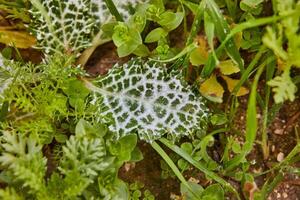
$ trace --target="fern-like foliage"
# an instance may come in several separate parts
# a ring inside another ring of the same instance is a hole
[[[195,95],[180,76],[180,74],[172,76],[166,72],[165,67],[155,62],[144,62],[138,59],[130,62],[121,67],[115,65],[107,76],[98,78],[92,83],[86,81],[86,85],[93,93],[93,102],[99,109],[98,115],[100,120],[106,117],[110,118],[111,122],[110,129],[116,133],[118,138],[137,131],[140,137],[148,141],[159,138],[165,133],[169,133],[176,137],[187,135],[196,130],[205,129],[206,123],[207,110],[201,97]]]
[[[99,30],[102,25],[112,20],[113,18],[105,4],[105,0],[49,0],[45,1],[37,0],[29,0],[32,4],[32,8],[30,11],[32,15],[32,21],[30,27],[31,32],[36,36],[39,42],[37,48],[43,49],[46,55],[57,53],[59,54],[70,53],[77,54],[91,45],[93,38]],[[124,1],[114,1],[121,14],[126,18],[130,15],[129,11],[129,7],[135,7],[140,0],[126,0]]]
[[[24,187],[28,187],[32,193],[42,191],[44,191],[44,179],[46,168],[46,160],[43,156],[41,151],[42,147],[41,145],[37,144],[35,140],[20,135],[13,132],[6,131],[2,131],[3,136],[1,138],[1,148],[4,150],[0,157],[0,162],[2,166],[7,166],[12,172],[17,180],[22,182]]]
[[[276,103],[280,103],[286,101],[284,100],[288,100],[293,101],[295,98],[295,94],[297,90],[297,88],[295,84],[293,83],[291,78],[289,74],[289,69],[286,69],[283,74],[280,76],[275,77],[274,79],[268,82],[268,86],[269,84],[272,88],[273,86],[272,90],[274,93],[274,99]]]
[[[110,164],[104,161],[106,153],[104,142],[100,138],[90,139],[86,138],[80,139],[75,136],[72,136],[63,148],[64,158],[61,164],[61,171],[63,174],[74,173],[75,170],[84,177],[90,178],[91,180],[97,176],[98,172],[106,168]]]
[[[89,130],[85,130],[92,126],[84,120],[80,120],[76,127],[76,134],[71,136],[63,147],[63,153],[58,168],[59,171],[53,173],[49,179],[45,179],[47,159],[43,156],[42,147],[33,137],[28,137],[14,131],[2,131],[0,147],[1,151],[0,158],[0,163],[4,171],[12,182],[11,186],[15,186],[22,195],[17,194],[14,189],[0,190],[0,198],[10,200],[8,194],[18,200],[24,195],[25,199],[49,200],[66,199],[77,199],[77,197],[83,196],[84,192],[89,190],[89,186],[93,186],[97,185],[96,179],[100,176],[101,172],[113,164],[114,158],[106,150],[106,145],[104,139],[87,134],[90,133],[94,135],[100,134],[93,132],[97,129]],[[23,191],[18,188],[20,184],[26,189]],[[97,196],[97,190],[94,190],[92,196]]]
[[[17,193],[13,188],[8,188],[10,187],[3,189],[0,190],[0,199],[5,200],[24,200],[24,198],[18,194]]]

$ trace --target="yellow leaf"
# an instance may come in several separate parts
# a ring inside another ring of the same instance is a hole
[[[1,26],[0,29],[0,43],[3,43],[7,45],[13,45],[17,47],[18,48],[29,48],[35,45],[36,41],[35,37],[32,36],[28,33],[24,31],[6,30],[1,30]]]
[[[200,89],[201,94],[205,97],[210,100],[218,103],[222,103],[223,99],[222,100],[224,91],[223,87],[218,83],[218,82],[215,75],[213,74],[211,77],[201,84]]]
[[[221,61],[217,67],[219,68],[222,74],[226,75],[230,75],[235,73],[240,72],[240,70],[237,64],[235,63],[231,60],[227,60],[225,61]]]
[[[193,51],[192,52],[190,56],[190,61],[192,65],[196,66],[205,64],[207,60],[208,56],[208,45],[206,39],[203,37],[199,36],[197,39],[197,40],[199,47]]]
[[[233,79],[226,76],[222,76],[222,78],[226,81],[229,92],[230,91],[231,93],[240,80]],[[237,93],[236,96],[241,96],[245,95],[249,93],[249,90],[246,88],[242,86]]]

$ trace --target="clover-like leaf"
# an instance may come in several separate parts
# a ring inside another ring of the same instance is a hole
[[[159,138],[165,133],[169,133],[176,137],[187,135],[196,130],[203,130],[206,125],[207,111],[202,98],[197,96],[192,92],[190,87],[182,80],[180,74],[172,76],[166,73],[164,67],[155,62],[150,61],[146,62],[138,59],[133,60],[121,67],[115,65],[108,75],[97,79],[93,83],[85,81],[86,86],[93,92],[93,102],[99,109],[99,120],[108,117],[111,121],[110,129],[115,132],[117,138],[130,134],[134,132],[138,132],[140,138],[149,141]]]

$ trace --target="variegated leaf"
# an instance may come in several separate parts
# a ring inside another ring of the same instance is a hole
[[[11,73],[12,73],[10,68],[6,66],[6,62],[2,56],[0,53],[0,107],[4,98],[4,93],[7,89],[11,83],[13,79],[12,75],[11,77]]]
[[[32,15],[32,19],[30,27],[31,32],[37,37],[38,43],[36,47],[44,50],[46,55],[57,53],[60,54],[71,53],[76,54],[90,46],[94,36],[95,36],[101,26],[105,23],[109,22],[113,18],[106,6],[104,0],[49,0],[45,1],[39,0],[29,0],[32,4],[32,8],[30,11]],[[120,1],[114,1],[119,11],[126,20],[130,14],[128,8],[136,6],[138,2],[142,2],[142,0],[124,0]]]
[[[37,0],[30,0],[33,5],[31,11],[32,17],[31,30],[36,36],[39,42],[37,47],[43,49],[46,54],[61,53],[59,54],[78,52],[83,49],[84,49],[90,45],[91,36],[95,23],[91,10],[91,4],[90,0],[49,0],[45,1]]]
[[[201,97],[194,94],[189,86],[183,80],[180,75],[172,76],[166,73],[165,67],[152,61],[144,62],[138,59],[121,66],[114,66],[107,76],[96,79],[93,83],[85,81],[86,85],[93,93],[93,99],[92,103],[100,109],[97,114],[99,120],[103,120],[105,117],[109,117],[111,125],[109,129],[117,133],[118,138],[131,133],[138,132],[140,138],[149,141],[159,138],[164,134],[168,133],[175,137],[192,134],[195,130],[204,130],[206,126],[207,110]]]
[[[149,1],[147,0],[113,0],[114,3],[118,11],[125,21],[129,18],[131,14],[130,12],[130,8],[134,8],[140,3],[144,3]],[[92,0],[95,6],[96,4],[97,9],[94,10],[94,13],[100,24],[102,24],[111,20],[112,16],[106,5],[104,0]]]

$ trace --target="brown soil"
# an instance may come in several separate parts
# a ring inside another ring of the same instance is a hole
[[[250,168],[251,172],[256,173],[262,172],[268,169],[278,162],[278,154],[282,154],[284,158],[293,148],[296,144],[295,128],[299,129],[300,123],[300,99],[296,99],[294,102],[286,103],[284,105],[277,114],[268,131],[270,150],[270,155],[268,159],[264,160],[261,150],[261,146],[256,144],[248,158],[253,163]],[[161,178],[160,156],[153,150],[149,144],[141,142],[139,146],[144,156],[143,160],[135,164],[128,164],[122,167],[118,175],[127,183],[141,182],[145,184],[145,189],[149,189],[155,196],[157,200],[166,200],[171,199],[171,196],[178,195],[180,192],[178,179],[169,178],[165,180]],[[110,43],[97,49],[88,65],[88,71],[93,74],[105,74],[113,65],[119,61],[116,52],[115,47]],[[300,199],[300,180],[298,176],[286,174],[283,180],[269,196],[268,200],[296,200]],[[233,126],[235,130],[239,130],[241,133],[245,133],[247,101],[248,97],[240,98],[240,106],[235,119]],[[201,172],[197,171],[197,173],[192,173],[192,177],[198,179],[203,186],[207,186],[209,183]],[[255,179],[256,184],[260,188],[266,180],[266,176],[260,176]],[[241,190],[239,183],[232,180],[226,180],[235,186],[240,192]],[[262,115],[258,113],[257,118],[261,121]],[[212,152],[220,152],[220,149],[212,149]],[[191,177],[191,173],[185,176],[187,180]],[[129,59],[127,58],[121,60],[121,63]]]

